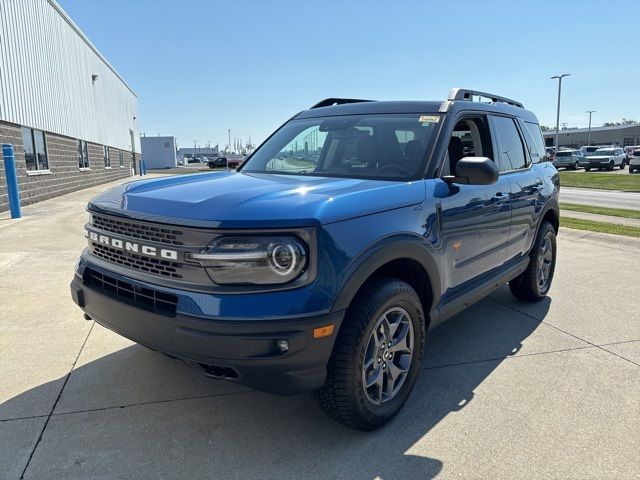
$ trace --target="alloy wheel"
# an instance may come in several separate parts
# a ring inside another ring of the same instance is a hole
[[[537,272],[538,286],[541,292],[546,292],[549,286],[551,268],[553,260],[553,245],[549,234],[547,234],[542,241],[538,254],[537,265]]]
[[[382,405],[394,399],[402,387],[409,373],[413,357],[414,339],[413,325],[409,313],[401,307],[393,307],[382,314],[376,323],[367,343],[362,368],[362,382],[366,398],[375,405]]]

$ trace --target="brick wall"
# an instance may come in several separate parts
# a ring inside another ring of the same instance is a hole
[[[27,173],[24,154],[21,127],[18,125],[0,122],[0,143],[13,143],[22,206],[27,205],[67,193],[129,176],[131,167],[132,155],[130,151],[123,151],[124,167],[119,166],[119,150],[110,146],[111,169],[106,169],[104,165],[103,145],[88,143],[89,166],[90,170],[80,171],[78,164],[76,139],[50,133],[46,133],[46,141],[50,174],[35,175]],[[0,212],[8,210],[8,199],[5,174],[4,163],[0,154]],[[135,160],[139,162],[139,154],[135,154]]]

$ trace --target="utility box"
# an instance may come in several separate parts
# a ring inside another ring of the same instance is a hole
[[[142,136],[140,140],[142,160],[145,162],[145,165],[148,170],[155,169],[162,169],[173,168],[177,166],[176,145],[175,137],[169,136],[158,136],[152,137]]]

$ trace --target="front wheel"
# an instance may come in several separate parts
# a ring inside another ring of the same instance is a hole
[[[517,298],[526,301],[537,301],[545,297],[551,285],[554,274],[556,259],[556,233],[554,228],[549,222],[545,221],[540,228],[533,247],[529,255],[530,259],[529,264],[524,272],[509,282],[509,287],[513,295]]]
[[[615,162],[611,161],[608,166],[607,170],[609,171],[613,171],[614,167],[614,163]]]
[[[327,378],[317,395],[319,403],[330,417],[350,427],[368,431],[376,429],[388,422],[403,406],[415,383],[421,366],[425,323],[423,310],[419,297],[410,285],[398,279],[382,277],[373,281],[358,294],[347,311],[327,367]]]

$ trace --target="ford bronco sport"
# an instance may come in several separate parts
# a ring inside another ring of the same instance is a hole
[[[518,102],[482,92],[454,88],[446,101],[381,102],[350,99],[327,99],[291,118],[262,144],[237,171],[170,177],[127,183],[97,196],[88,204],[87,247],[81,255],[71,286],[72,298],[84,311],[86,317],[132,340],[195,367],[211,377],[227,379],[263,391],[284,395],[314,389],[323,408],[333,418],[357,429],[374,430],[395,415],[407,399],[420,371],[426,332],[506,283],[517,298],[535,302],[546,295],[553,279],[559,218],[557,169],[548,161],[537,118]]]

